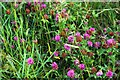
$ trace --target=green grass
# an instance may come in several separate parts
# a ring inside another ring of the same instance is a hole
[[[82,78],[82,80],[87,79],[108,79],[105,74],[106,73],[108,69],[112,68],[112,71],[117,74],[117,76],[113,76],[112,79],[119,79],[120,77],[120,73],[116,71],[120,68],[115,66],[116,62],[116,61],[120,60],[119,57],[119,49],[120,43],[117,42],[118,46],[118,48],[113,47],[108,49],[103,49],[101,46],[100,49],[90,48],[86,44],[88,40],[82,40],[82,42],[78,42],[83,45],[80,47],[78,47],[76,40],[74,43],[70,44],[72,48],[71,52],[65,50],[64,47],[64,43],[67,43],[67,39],[66,37],[61,37],[61,42],[57,42],[52,40],[52,38],[56,35],[61,33],[65,28],[69,28],[69,31],[65,33],[67,37],[71,34],[74,35],[77,31],[81,33],[82,37],[86,30],[87,30],[92,27],[96,28],[96,32],[91,36],[93,37],[89,39],[95,42],[99,41],[103,43],[105,42],[100,39],[97,39],[97,32],[100,32],[104,34],[104,33],[102,29],[107,28],[107,32],[105,34],[107,36],[106,40],[113,38],[117,41],[120,37],[120,35],[116,35],[115,33],[120,31],[120,24],[117,24],[117,21],[120,20],[120,9],[119,4],[118,2],[114,3],[107,2],[105,3],[100,2],[92,3],[94,2],[88,3],[90,2],[74,3],[59,3],[57,4],[53,2],[49,3],[44,3],[48,6],[44,9],[39,11],[39,4],[37,5],[32,4],[28,9],[30,9],[30,13],[28,14],[25,12],[27,3],[23,2],[19,3],[18,9],[14,7],[14,3],[11,2],[7,3],[0,2],[0,11],[2,12],[0,18],[0,62],[1,60],[0,66],[0,70],[1,74],[0,75],[1,79],[20,78],[68,78],[67,75],[67,68],[75,69],[75,73],[76,73],[75,77],[78,78]],[[61,13],[61,11],[65,8],[66,8],[66,12],[69,16],[68,19],[60,17],[58,22],[55,21],[55,17],[56,13]],[[79,70],[79,68],[73,64],[73,63],[75,59],[79,59],[82,64],[83,62],[86,66],[86,69],[83,71]],[[90,74],[92,66],[95,66],[97,69],[97,71],[102,70],[104,73],[104,75],[100,77],[97,77],[96,74]],[[89,57],[84,55],[80,52],[81,49],[85,49],[89,52],[93,52],[95,54],[93,57]],[[51,66],[52,62],[56,62],[59,66],[58,70],[53,70]],[[27,58],[32,57],[34,61],[34,64],[30,65],[27,64]],[[60,53],[59,57],[54,57],[54,51],[56,51],[57,49]],[[63,52],[67,53],[67,57],[65,58],[61,57]],[[20,43],[20,39],[24,38],[26,42]],[[54,10],[54,15],[50,15],[50,10]],[[49,19],[44,19],[44,14],[48,15]],[[108,32],[114,32],[114,36],[110,36]],[[6,10],[7,10],[10,9],[10,15],[6,14]],[[18,37],[18,41],[14,41],[14,36]],[[113,52],[112,56],[108,56],[108,52]],[[89,19],[85,19],[87,15],[91,15]],[[36,40],[37,38],[38,42],[34,44],[33,40]],[[15,49],[11,48],[11,44],[15,46]],[[12,24],[11,21],[16,21],[16,24]],[[75,48],[76,46],[80,49],[77,50]],[[31,10],[33,6],[35,11]],[[107,62],[107,59],[110,59],[110,62]],[[89,24],[85,24],[85,22],[87,23]]]

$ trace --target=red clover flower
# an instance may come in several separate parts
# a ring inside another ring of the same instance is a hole
[[[71,78],[74,78],[75,74],[73,69],[71,69],[67,72],[67,76]]]
[[[68,42],[70,42],[70,43],[74,41],[74,37],[71,35],[72,36],[68,36]]]
[[[55,56],[58,56],[59,54],[58,50],[57,52],[56,50],[54,53]]]
[[[53,62],[51,66],[52,66],[53,70],[57,70],[58,68],[58,66],[56,62]]]
[[[18,39],[17,35],[16,37],[15,35],[14,40],[17,41]]]
[[[64,47],[66,50],[70,50],[72,48],[66,44],[64,44]]]
[[[102,70],[99,71],[95,74],[98,76],[102,76],[103,74]]]
[[[86,69],[85,68],[85,65],[83,64],[79,64],[78,67],[82,70]]]
[[[108,78],[112,78],[113,74],[113,72],[109,70],[108,71],[106,74],[106,75]]]
[[[30,65],[34,63],[33,58],[28,58],[27,61],[28,64]]]
[[[90,41],[87,42],[88,46],[92,47],[93,45],[94,44]]]
[[[58,43],[60,40],[60,35],[56,35],[55,38],[55,39]]]

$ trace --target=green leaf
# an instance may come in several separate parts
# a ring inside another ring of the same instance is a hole
[[[30,29],[29,27],[26,31],[26,36],[27,36]]]

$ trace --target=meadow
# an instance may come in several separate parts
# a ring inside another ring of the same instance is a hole
[[[6,80],[14,78],[21,79],[31,79],[36,78],[51,79],[86,80],[120,80],[120,6],[119,2],[62,2],[64,3],[58,2],[27,2],[24,1],[20,2],[0,2],[0,11],[1,9],[0,16],[0,80]]]

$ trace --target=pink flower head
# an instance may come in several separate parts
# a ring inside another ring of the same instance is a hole
[[[37,5],[37,0],[34,0],[34,5]]]
[[[106,74],[106,75],[108,78],[112,78],[113,74],[113,72],[109,70],[108,71]]]
[[[85,65],[83,64],[79,64],[78,67],[82,70],[86,69],[85,68]]]
[[[79,32],[78,32],[77,31],[75,35],[76,37],[81,35],[80,34]]]
[[[11,45],[11,48],[15,48],[15,46],[13,45]]]
[[[94,47],[96,48],[100,47],[100,42],[95,42]]]
[[[17,8],[18,8],[18,4],[15,4],[14,7]]]
[[[103,30],[105,33],[107,29],[105,28]]]
[[[99,76],[103,75],[103,72],[101,70],[97,72],[96,75]]]
[[[87,33],[84,34],[84,39],[89,39],[90,37],[91,36]]]
[[[14,40],[17,41],[18,39],[17,35],[16,37],[15,35]]]
[[[30,65],[34,63],[33,58],[28,58],[27,61],[28,64]]]
[[[56,50],[54,53],[55,56],[58,56],[59,54],[58,50],[57,52]]]
[[[55,38],[55,39],[58,43],[60,40],[60,35],[56,35]]]
[[[89,30],[93,32],[95,31],[95,28],[90,28]]]
[[[87,42],[88,46],[92,47],[93,45],[94,44],[90,41]]]
[[[108,40],[107,41],[107,45],[110,47],[116,44],[116,43],[114,39],[110,39]]]
[[[30,6],[31,6],[31,2],[28,2],[27,5]]]
[[[58,15],[57,13],[55,19],[57,23],[59,19],[59,13]]]
[[[64,47],[66,50],[70,50],[72,48],[66,44],[64,44]]]
[[[67,28],[65,28],[66,33],[69,29]]]
[[[20,42],[22,43],[26,40],[23,38],[19,40],[21,41]]]
[[[43,2],[38,1],[38,4],[42,4]]]
[[[74,37],[71,35],[72,36],[68,36],[68,42],[70,42],[70,43],[74,41]]]
[[[53,62],[51,66],[52,66],[53,70],[57,70],[58,68],[58,66],[56,62]]]
[[[78,59],[76,59],[75,61],[74,59],[74,64],[76,65],[80,65],[78,64],[80,63]]]
[[[65,7],[62,11],[64,14],[66,11]]]
[[[85,32],[88,33],[86,34],[92,35],[92,34],[95,30],[95,28],[91,28]]]
[[[75,74],[73,69],[71,69],[67,72],[67,76],[71,78],[74,78]]]
[[[41,4],[41,8],[46,8],[46,4]]]

